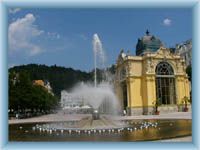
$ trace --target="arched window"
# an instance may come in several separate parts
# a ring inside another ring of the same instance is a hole
[[[162,62],[158,64],[156,68],[156,75],[174,75],[173,69],[170,64],[169,64],[166,62]]]
[[[157,99],[159,99],[162,105],[163,104],[176,104],[176,98],[175,83],[174,72],[172,67],[169,63],[165,62],[160,62],[156,67],[156,71],[155,69],[156,75],[156,93]]]

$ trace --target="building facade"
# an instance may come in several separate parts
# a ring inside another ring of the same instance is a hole
[[[158,49],[156,51],[154,48],[148,49],[149,45],[152,45],[151,42],[146,42],[144,43],[140,43],[141,45],[144,44],[147,48],[146,50],[139,50],[138,56],[127,55],[122,50],[118,58],[116,66],[115,87],[116,93],[124,109],[126,109],[128,114],[130,115],[153,114],[155,111],[155,107],[154,103],[158,100],[160,103],[159,109],[160,113],[172,112],[179,111],[179,106],[181,106],[183,101],[184,97],[190,97],[190,89],[189,84],[188,77],[185,71],[186,67],[184,59],[179,55],[171,53],[169,49],[162,47],[161,43],[160,46],[154,42]],[[151,36],[149,34],[144,36]],[[160,40],[157,41],[160,43]],[[150,37],[147,38],[151,39]]]
[[[33,80],[33,85],[41,86],[45,88],[48,92],[49,93],[53,95],[54,95],[54,94],[50,85],[50,82],[46,80],[45,81],[41,80]]]
[[[91,112],[91,111],[93,108],[89,101],[86,99],[88,98],[83,95],[76,94],[67,92],[66,90],[62,90],[61,93],[60,105],[63,110],[68,109],[74,109],[79,110],[77,109],[81,110],[79,111],[80,113],[85,112]],[[114,104],[110,102],[108,98],[107,100],[106,97],[102,102],[100,106],[98,108],[98,112],[104,114],[108,114],[112,113],[112,109],[111,108],[113,105]],[[85,111],[85,110],[89,110],[90,111]]]
[[[69,93],[65,90],[62,90],[61,93],[61,99],[60,103],[62,108],[68,107],[72,108],[77,107],[82,107],[80,106],[84,105],[84,101],[83,98],[77,95],[71,94],[73,93]]]
[[[192,65],[192,40],[188,40],[180,44],[177,44],[175,49],[175,53],[179,54],[182,58],[184,58],[186,65],[187,66]]]

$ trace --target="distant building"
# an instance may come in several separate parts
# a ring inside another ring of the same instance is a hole
[[[34,80],[33,83],[33,85],[37,85],[45,87],[44,86],[44,81],[42,80]]]
[[[87,114],[92,112],[92,107],[88,104],[85,103],[83,97],[79,95],[73,93],[69,93],[65,90],[61,91],[61,100],[60,102],[62,110],[63,108],[63,113],[65,113],[69,114],[74,113]]]
[[[44,82],[44,86],[48,91],[50,93],[54,95],[52,91],[52,89],[50,85],[50,82],[46,80]]]
[[[74,112],[85,113],[91,112],[92,109],[94,109],[90,103],[84,95],[81,94],[69,93],[65,90],[61,91],[61,97],[60,106],[61,106],[63,110],[68,110],[66,109],[73,110]],[[110,106],[113,104],[107,99],[104,99],[101,104],[98,108],[98,112],[106,114],[113,113],[111,108],[110,110]]]
[[[41,80],[33,80],[33,85],[36,85],[44,87],[50,94],[54,95],[52,91],[52,89],[50,85],[50,82],[46,80],[45,81]]]
[[[183,58],[184,58],[186,65],[187,66],[191,65],[192,63],[192,40],[188,40],[180,44],[177,44],[175,49],[175,53],[178,54]]]
[[[68,92],[64,90],[62,91],[61,92],[61,100],[60,104],[61,102],[61,106],[64,110],[64,108],[72,108],[76,107],[76,108],[80,107],[84,104],[83,99],[83,98],[77,95],[71,94],[73,93],[68,93]]]

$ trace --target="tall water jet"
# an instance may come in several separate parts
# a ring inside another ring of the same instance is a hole
[[[100,66],[98,66],[99,67],[104,69],[105,67],[105,52],[103,50],[102,43],[98,35],[98,34],[95,33],[93,36],[93,44],[94,60],[94,70],[95,68],[94,75],[94,83],[95,87],[97,86],[97,63],[99,60]]]
[[[101,40],[97,34],[94,34],[92,44],[93,44],[94,60],[94,65],[95,69],[94,74],[94,83],[83,83],[83,82],[78,84],[71,89],[70,93],[64,94],[63,93],[62,103],[65,108],[67,102],[70,101],[76,102],[77,106],[77,108],[81,108],[83,106],[88,106],[95,111],[93,111],[93,112],[97,111],[98,113],[107,114],[117,114],[117,111],[120,111],[119,104],[117,98],[114,93],[113,85],[107,80],[109,74],[106,72],[105,67],[105,62],[106,58],[105,53],[103,49]],[[102,74],[102,79],[98,84],[97,81],[97,68],[98,68],[102,71],[101,76]]]

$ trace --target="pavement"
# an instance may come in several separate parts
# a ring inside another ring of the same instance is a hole
[[[167,139],[155,141],[156,142],[192,142],[192,136],[185,136],[187,137],[183,137],[177,138]]]
[[[68,114],[59,113],[55,114],[52,114],[44,115],[36,117],[29,118],[23,119],[14,119],[7,121],[10,123],[8,124],[13,124],[28,123],[37,123],[41,122],[39,123],[52,122],[57,122],[72,121],[77,121],[81,120],[86,117],[91,116],[90,114]]]
[[[68,114],[58,113],[56,114],[52,114],[35,117],[23,119],[15,119],[9,120],[9,124],[30,123],[45,122],[54,122],[71,121],[77,121],[87,117],[91,117],[91,114]],[[192,113],[190,112],[173,112],[175,113],[171,113],[156,115],[147,115],[129,116],[108,116],[115,120],[125,120],[142,119],[192,119]]]
[[[135,119],[192,119],[192,112],[172,112],[174,113],[169,113],[157,115],[146,115],[130,116],[120,116],[114,117],[117,119],[123,120],[127,120],[132,119],[130,120]]]

